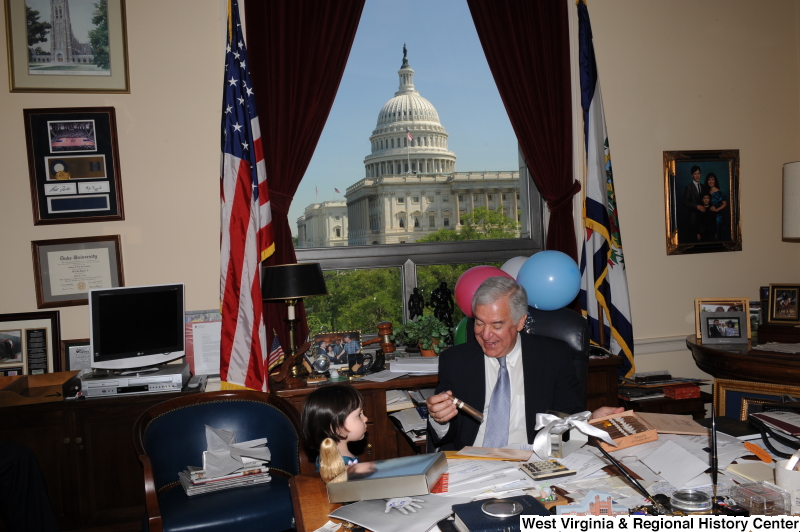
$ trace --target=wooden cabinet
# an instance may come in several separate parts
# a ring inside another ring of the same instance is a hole
[[[144,491],[142,471],[133,447],[132,430],[135,420],[147,409],[178,394],[159,394],[75,400],[0,408],[3,422],[0,426],[0,438],[25,444],[33,450],[43,471],[51,504],[62,530],[84,529],[125,531],[141,529],[141,521],[144,510]]]
[[[586,406],[586,410],[593,411],[602,406],[617,406],[619,401],[618,396],[618,384],[619,380],[618,369],[622,362],[622,358],[618,356],[610,356],[609,358],[603,359],[593,359],[589,361],[589,368],[587,381]]]

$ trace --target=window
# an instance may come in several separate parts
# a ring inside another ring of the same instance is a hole
[[[420,226],[420,222],[419,217],[414,217],[414,226],[415,228],[419,228]]]
[[[492,201],[493,200],[493,196],[492,194],[488,194],[487,199],[488,201]]]
[[[516,198],[519,202],[520,198],[520,194],[518,192],[516,195]]]
[[[446,202],[445,203],[449,202],[449,195],[443,195],[442,198],[442,202]]]
[[[415,204],[419,204],[420,202],[420,197],[418,196],[413,196],[412,199],[412,203]]]
[[[404,218],[400,218],[399,221],[399,227],[401,228],[405,228],[405,223]]]
[[[335,236],[338,238],[342,237],[341,236],[341,228],[337,228],[339,227],[335,228]]]
[[[405,197],[401,196],[398,196],[397,199],[397,203],[400,204],[404,204],[405,202]]]
[[[459,202],[463,202],[464,200],[464,196],[462,195],[458,195],[458,200]]]
[[[336,221],[340,221],[340,216],[336,215],[335,217],[334,215],[334,220]]]
[[[394,139],[391,139],[391,147],[393,148],[395,147],[395,143]]]
[[[435,216],[431,215],[430,217],[429,215],[429,227],[433,228],[434,226],[435,228]]]
[[[501,199],[503,200],[501,201],[506,201],[507,199],[506,194],[502,194]]]
[[[480,201],[480,195],[478,194],[473,194],[473,201]]]
[[[449,227],[450,223],[449,222],[449,217],[444,217],[443,220],[443,226],[445,227]]]
[[[428,196],[427,198],[427,202],[430,204],[434,203],[435,201],[435,197],[433,196]]]

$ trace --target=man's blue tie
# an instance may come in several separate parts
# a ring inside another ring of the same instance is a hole
[[[497,359],[500,365],[497,381],[491,397],[486,424],[486,430],[484,436],[483,447],[492,447],[496,448],[505,447],[508,442],[511,394],[510,391],[510,380],[506,365],[506,357],[502,357]]]

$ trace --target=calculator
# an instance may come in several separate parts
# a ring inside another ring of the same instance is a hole
[[[567,468],[553,459],[549,460],[545,460],[526,463],[521,465],[520,469],[534,480],[545,480],[574,475],[578,472]]]

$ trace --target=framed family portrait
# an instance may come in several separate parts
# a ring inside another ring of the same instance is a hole
[[[323,354],[329,358],[330,362],[330,368],[340,369],[348,367],[348,353],[356,353],[361,351],[361,335],[360,331],[346,331],[342,332],[322,333],[314,336],[310,350],[306,353],[307,361],[311,364],[314,358],[319,355]]]
[[[111,288],[124,286],[120,235],[115,235],[73,238],[35,241],[31,242],[37,303],[37,308],[48,308],[88,304],[88,291],[92,289]]]
[[[664,151],[663,155],[666,221],[667,255],[742,250],[741,227],[739,204],[739,150],[712,150],[708,151]]]
[[[745,314],[749,313],[749,298],[695,298],[695,312],[696,334],[696,338],[703,338],[703,328],[708,324],[704,324],[702,314],[709,313],[744,312]],[[748,318],[746,332],[746,339],[751,338],[751,330],[750,321]]]
[[[769,284],[769,307],[767,313],[767,322],[771,324],[784,325],[795,325],[800,324],[800,315],[798,312],[798,296],[800,296],[800,285],[782,284]]]
[[[749,315],[749,311],[737,311],[735,312],[701,312],[701,336],[703,344],[725,344],[748,343],[748,329],[750,322]]]
[[[28,375],[51,373],[61,370],[60,357],[58,353],[60,342],[60,318],[59,311],[44,311],[40,312],[0,314],[0,375],[5,376]]]
[[[55,108],[23,110],[24,116],[34,225],[124,220],[115,111],[113,107],[92,108]]]
[[[4,0],[8,56],[10,92],[126,93],[130,93],[126,27],[125,0]]]

